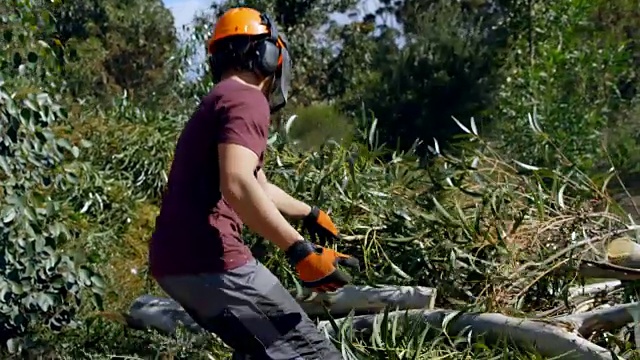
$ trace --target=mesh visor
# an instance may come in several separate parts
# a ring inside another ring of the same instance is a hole
[[[292,64],[287,48],[281,48],[282,64],[280,68],[276,73],[272,90],[269,99],[269,103],[272,115],[286,105],[288,99],[288,95],[290,88]]]

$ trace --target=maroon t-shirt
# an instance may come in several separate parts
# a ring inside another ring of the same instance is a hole
[[[256,153],[260,160],[256,172],[262,165],[264,153],[266,149],[270,116],[268,101],[261,91],[232,79],[228,79],[217,84],[201,102],[198,109],[187,123],[178,140],[160,212],[150,244],[149,258],[151,274],[155,277],[161,276],[219,272],[245,265],[252,257],[250,249],[244,244],[241,234],[243,223],[221,194],[219,183],[219,166],[217,144],[224,143],[241,145]]]

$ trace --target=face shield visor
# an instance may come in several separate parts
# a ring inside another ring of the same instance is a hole
[[[272,114],[283,108],[287,103],[291,82],[291,77],[292,65],[290,56],[286,46],[286,40],[282,40],[285,44],[281,49],[281,56],[282,62],[274,77],[273,84],[269,97],[269,102],[271,113]]]

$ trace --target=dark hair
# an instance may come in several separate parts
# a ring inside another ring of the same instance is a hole
[[[255,58],[255,43],[265,38],[266,35],[253,36],[239,35],[224,38],[215,42],[215,47],[213,50],[213,54],[209,56],[209,60],[212,74],[215,82],[219,81],[223,74],[231,70],[246,70],[253,71]]]

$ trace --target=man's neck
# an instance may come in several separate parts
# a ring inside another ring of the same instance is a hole
[[[233,73],[226,75],[228,76],[223,76],[223,79],[231,79],[238,82],[242,83],[244,85],[252,87],[262,91],[263,87],[263,82],[259,80],[257,75],[253,73],[247,72],[242,72],[238,73]]]

